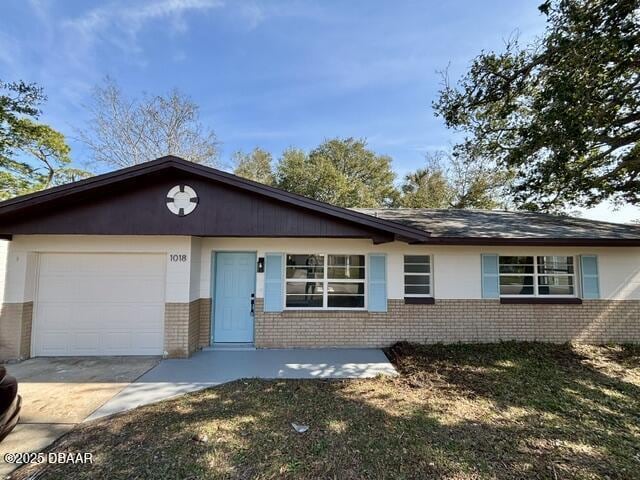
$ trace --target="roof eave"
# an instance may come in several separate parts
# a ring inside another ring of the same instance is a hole
[[[622,246],[633,247],[640,247],[640,238],[636,239],[620,238],[504,238],[472,237],[442,237],[432,236],[427,241],[415,242],[408,242],[412,244],[437,245],[455,245],[478,246],[507,246],[511,245],[524,246],[577,246],[600,247]]]
[[[60,186],[10,199],[0,203],[0,215],[12,213],[20,209],[39,205],[69,195],[85,192],[95,188],[106,186],[120,181],[169,168],[175,168],[182,171],[199,175],[212,180],[220,181],[233,187],[250,191],[278,200],[304,208],[348,221],[377,230],[393,234],[395,238],[405,238],[410,241],[425,241],[430,237],[429,233],[419,229],[344,208],[338,207],[233,175],[219,170],[190,162],[174,156],[167,156],[152,161]]]

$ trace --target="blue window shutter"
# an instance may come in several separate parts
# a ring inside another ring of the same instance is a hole
[[[597,255],[580,255],[581,262],[582,284],[582,298],[587,299],[600,299],[599,280]]]
[[[279,312],[283,310],[283,253],[267,253],[265,256],[264,294],[264,312]]]
[[[482,298],[491,299],[495,299],[499,298],[499,277],[498,254],[482,254],[481,257],[482,285]]]
[[[368,310],[372,312],[387,312],[387,292],[386,283],[387,281],[386,254],[369,254],[368,259]]]

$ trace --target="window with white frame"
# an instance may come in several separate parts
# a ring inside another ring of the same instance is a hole
[[[500,296],[576,296],[574,256],[499,256]]]
[[[404,255],[404,293],[405,297],[428,297],[432,296],[432,284],[431,257],[428,255]]]
[[[303,254],[286,254],[285,307],[294,309],[317,308],[336,309],[365,308],[365,255]]]

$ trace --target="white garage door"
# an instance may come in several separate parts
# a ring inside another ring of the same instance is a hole
[[[39,277],[34,316],[34,356],[159,355],[163,352],[164,299],[165,269],[163,255],[147,254],[40,254]]]

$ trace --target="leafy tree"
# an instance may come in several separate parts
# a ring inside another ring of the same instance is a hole
[[[251,153],[247,154],[240,151],[236,152],[233,156],[235,167],[234,174],[248,179],[270,185],[274,185],[275,181],[275,177],[272,168],[272,157],[270,153],[260,148],[255,148]]]
[[[513,172],[496,167],[495,162],[482,158],[468,158],[457,155],[449,155],[449,167],[447,175],[453,193],[450,204],[450,208],[467,209],[508,209],[513,208],[512,200],[508,191],[513,181]]]
[[[326,140],[307,155],[303,152],[295,149],[286,150],[276,168],[276,184],[281,188],[303,195],[343,207],[375,207],[391,205],[396,199],[397,193],[393,183],[395,175],[391,168],[391,157],[379,155],[368,149],[364,140],[351,138]]]
[[[399,205],[407,208],[423,208],[494,209],[500,207],[505,208],[510,205],[504,191],[510,180],[510,176],[502,170],[496,169],[488,161],[479,159],[470,160],[440,151],[427,156],[427,166],[406,175],[401,186],[401,196],[399,200]]]
[[[418,169],[414,172],[407,174],[401,187],[400,206],[408,208],[449,208],[453,197],[453,191],[439,157],[432,156],[427,159],[427,167]]]
[[[0,156],[0,200],[67,182],[72,178],[76,179],[88,176],[88,172],[70,167],[70,150],[63,135],[49,126],[35,122],[40,113],[39,107],[45,99],[42,89],[34,84],[28,84],[24,82],[14,82],[8,83],[0,81]]]
[[[138,99],[130,99],[125,96],[114,80],[106,78],[104,84],[95,88],[92,103],[87,107],[91,117],[87,128],[79,130],[79,139],[88,146],[95,163],[117,168],[125,167],[145,162],[166,155],[172,154],[197,163],[216,165],[218,156],[218,142],[213,131],[205,128],[199,120],[199,106],[178,90],[174,90],[165,95],[144,95]]]
[[[516,40],[509,41],[502,53],[484,52],[475,58],[469,70],[456,85],[451,86],[447,79],[434,108],[450,127],[467,131],[466,140],[455,147],[457,152],[469,158],[491,158],[516,173],[513,189],[516,202],[524,208],[550,210],[559,208],[566,202],[572,205],[591,206],[605,199],[639,204],[640,200],[640,13],[637,0],[547,0],[538,8],[548,18],[544,36],[523,49]]]
[[[319,184],[314,185],[315,181],[314,176],[310,174],[309,169],[311,167],[308,156],[303,150],[296,148],[288,148],[283,152],[281,157],[275,167],[275,185],[279,188],[288,191],[320,200],[324,201],[332,194],[329,192],[324,192],[319,188]],[[317,171],[317,177],[322,176]],[[323,180],[322,185],[327,181]]]

